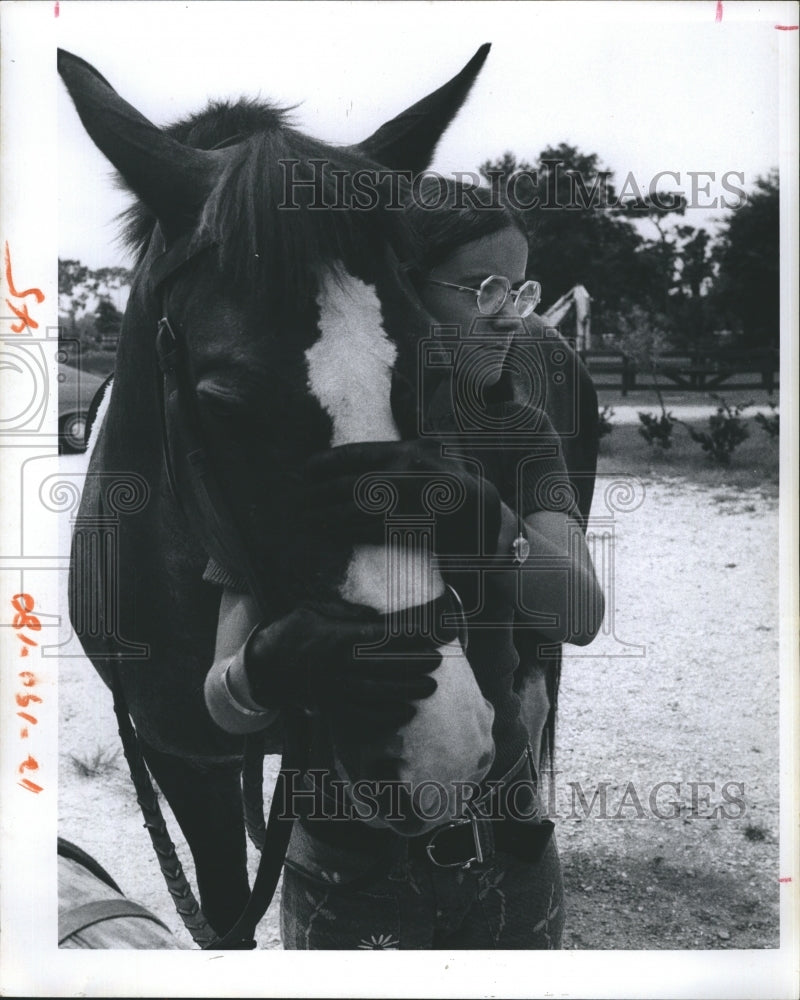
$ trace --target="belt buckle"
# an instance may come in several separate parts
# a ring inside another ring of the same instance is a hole
[[[445,869],[457,868],[467,870],[476,862],[483,863],[484,856],[480,841],[477,819],[475,815],[471,814],[468,819],[454,821],[437,828],[433,833],[426,847],[426,852],[429,859],[435,866]],[[467,860],[445,863],[437,861],[433,854],[436,841],[440,834],[448,830],[466,825],[468,822],[471,827],[476,855]]]

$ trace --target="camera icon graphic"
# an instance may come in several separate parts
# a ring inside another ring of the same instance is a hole
[[[561,438],[580,434],[579,391],[581,361],[568,342],[534,315],[518,321],[510,345],[508,331],[498,333],[492,329],[492,317],[477,317],[467,334],[459,326],[443,325],[432,327],[431,336],[419,341],[417,373],[418,434],[443,440],[468,438],[485,445],[497,437],[529,439],[537,434],[542,411],[559,410],[558,430]],[[515,405],[501,407],[491,402],[499,396]]]

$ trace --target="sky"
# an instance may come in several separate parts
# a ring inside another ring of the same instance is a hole
[[[797,43],[797,32],[775,31],[775,23],[797,23],[795,4],[724,3],[719,21],[716,2],[582,3],[393,2],[276,3],[62,2],[56,24],[57,43],[91,62],[128,101],[159,125],[201,108],[212,97],[260,96],[295,106],[297,126],[316,137],[342,144],[357,141],[455,74],[484,41],[493,48],[465,107],[439,146],[433,169],[474,171],[480,163],[510,150],[531,160],[546,146],[564,141],[599,155],[620,186],[630,172],[644,188],[659,171],[675,171],[681,178],[667,178],[666,185],[691,194],[691,171],[712,171],[716,177],[686,221],[694,225],[714,224],[726,213],[707,209],[708,200],[724,194],[721,175],[735,170],[734,184],[747,189],[779,161],[779,49]],[[113,187],[109,167],[83,131],[63,87],[58,86],[59,256],[77,258],[93,267],[129,263],[116,241],[115,217],[127,200]]]

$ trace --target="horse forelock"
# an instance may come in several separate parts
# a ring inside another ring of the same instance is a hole
[[[351,152],[306,136],[289,126],[288,110],[250,100],[232,104],[220,102],[170,127],[167,131],[182,142],[201,148],[222,148],[230,141],[221,169],[196,221],[196,234],[203,243],[214,242],[219,246],[218,260],[226,287],[238,295],[267,302],[272,311],[291,311],[299,303],[314,299],[322,276],[341,264],[350,272],[372,282],[382,259],[381,251],[388,241],[403,253],[412,245],[402,211],[381,208],[388,186],[378,184],[378,207],[365,210],[343,196],[340,178],[380,167]],[[141,266],[158,221],[149,208],[138,201],[123,214],[123,238]]]
[[[291,107],[286,108],[266,102],[244,97],[234,102],[224,100],[210,101],[205,109],[182,118],[164,127],[163,131],[178,141],[194,148],[209,150],[223,146],[232,141],[239,141],[260,132],[265,132],[288,125]],[[122,241],[140,263],[157,223],[157,217],[146,204],[137,199],[119,217]],[[117,174],[117,184],[124,189],[130,190],[122,175]]]

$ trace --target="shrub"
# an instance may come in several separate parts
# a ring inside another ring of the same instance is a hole
[[[772,440],[778,438],[780,429],[779,424],[779,414],[775,405],[771,402],[769,403],[772,413],[768,416],[762,413],[757,413],[754,419],[769,436]]]
[[[104,748],[98,745],[92,753],[84,758],[74,754],[70,754],[73,765],[77,772],[83,777],[96,777],[114,769],[120,752],[119,748],[110,749]]]
[[[671,435],[676,421],[671,413],[662,410],[661,416],[657,417],[650,413],[639,412],[638,416],[642,426],[638,428],[640,435],[652,446],[657,446],[664,450],[671,448],[672,444]]]
[[[732,409],[722,397],[712,396],[720,402],[716,413],[709,418],[709,432],[699,432],[684,422],[686,428],[691,438],[699,444],[712,460],[721,465],[726,466],[730,465],[730,456],[741,443],[749,437],[749,431],[741,417],[742,412],[753,404],[751,403],[736,405]]]

